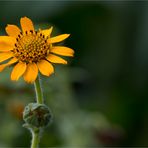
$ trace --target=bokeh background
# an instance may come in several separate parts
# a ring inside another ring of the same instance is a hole
[[[42,86],[46,103],[50,108],[53,114],[53,121],[45,131],[41,140],[40,146],[45,147],[76,147],[109,146],[148,146],[148,67],[148,1],[139,2],[135,1],[127,2],[129,1],[46,1],[0,1],[0,31],[1,35],[5,34],[4,28],[8,24],[15,24],[19,25],[19,18],[26,16],[32,19],[37,28],[46,28],[53,26],[54,28],[52,36],[64,33],[70,33],[71,37],[64,42],[64,45],[75,49],[75,58],[68,58],[69,66],[55,65],[55,74],[48,78],[42,76]],[[23,122],[22,117],[23,108],[30,102],[34,102],[35,98],[34,89],[33,85],[28,85],[22,80],[15,82],[10,82],[10,75],[12,68],[8,68],[0,74],[0,147],[29,147],[31,138],[29,131],[22,127]]]

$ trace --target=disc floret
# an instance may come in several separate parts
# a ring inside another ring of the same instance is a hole
[[[24,34],[21,32],[16,39],[15,47],[13,51],[14,54],[16,58],[20,59],[18,60],[26,63],[30,63],[34,62],[36,63],[38,62],[46,57],[50,50],[50,46],[51,45],[47,44],[47,37],[40,32],[35,32],[32,30],[29,31],[31,32],[27,32],[27,30]]]

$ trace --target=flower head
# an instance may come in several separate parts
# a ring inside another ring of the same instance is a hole
[[[11,76],[11,80],[17,81],[22,75],[24,79],[24,80],[29,83],[33,83],[36,79],[38,75],[38,70],[42,74],[46,76],[50,76],[54,72],[54,68],[52,64],[51,63],[67,64],[67,61],[56,55],[67,56],[73,56],[74,52],[71,48],[66,47],[62,46],[55,46],[52,44],[60,42],[69,37],[69,34],[64,34],[53,37],[51,37],[52,27],[48,29],[35,31],[33,24],[33,23],[29,18],[25,17],[23,17],[20,21],[21,26],[22,30],[21,30],[15,25],[7,25],[6,30],[8,36],[0,36],[0,62],[5,62],[3,61],[9,60],[8,62],[0,65],[0,71],[4,70],[7,66],[14,65],[15,65],[12,71]]]

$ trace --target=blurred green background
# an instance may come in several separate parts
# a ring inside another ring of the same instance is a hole
[[[72,35],[63,44],[75,50],[75,58],[68,58],[69,66],[55,65],[55,74],[48,78],[42,76],[42,82],[46,104],[50,107],[53,114],[53,121],[50,126],[46,129],[41,140],[40,146],[45,147],[76,147],[109,146],[148,146],[148,69],[148,2],[128,1],[69,1],[0,1],[0,29],[1,35],[5,34],[4,29],[7,24],[15,24],[19,25],[19,18],[26,16],[32,19],[37,28],[47,28],[54,25],[53,36],[64,33],[69,33]],[[23,122],[21,113],[25,105],[34,101],[35,97],[33,85],[28,85],[22,80],[15,82],[10,82],[10,77],[11,67],[0,73],[0,147],[29,147],[31,136],[28,130],[22,127]]]

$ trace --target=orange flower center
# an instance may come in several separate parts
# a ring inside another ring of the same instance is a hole
[[[30,32],[25,31],[27,32],[24,34],[20,33],[16,39],[16,42],[14,50],[13,50],[15,57],[19,59],[19,61],[26,62],[26,63],[30,63],[35,62],[35,63],[41,60],[41,59],[45,59],[45,58],[48,54],[50,50],[50,46],[51,45],[47,44],[47,38],[40,32],[33,32],[31,29]]]

